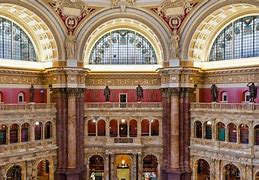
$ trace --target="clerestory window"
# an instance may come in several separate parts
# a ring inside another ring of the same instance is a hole
[[[223,30],[220,33],[214,42],[210,53],[209,61],[213,61],[233,59],[237,59],[253,57],[258,57],[259,55],[259,16],[249,16],[237,20],[230,24]]]
[[[12,22],[8,20],[1,17],[0,18],[0,58],[3,59],[12,59],[17,60],[32,61],[36,61],[36,57],[35,50],[32,43],[30,39],[26,34],[19,26]]]
[[[144,37],[138,33],[130,30],[116,30],[106,34],[99,39],[94,46],[91,52],[89,64],[157,64],[157,58],[154,49],[149,41]]]

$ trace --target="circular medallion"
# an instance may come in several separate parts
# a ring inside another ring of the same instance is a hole
[[[70,29],[72,29],[76,28],[76,27],[78,23],[76,18],[71,16],[70,16],[68,17],[67,17],[65,21],[65,25]]]
[[[169,26],[174,29],[175,29],[179,28],[181,24],[181,20],[180,17],[176,16],[172,17],[170,17],[169,22]]]

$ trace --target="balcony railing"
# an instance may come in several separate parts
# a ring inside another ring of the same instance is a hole
[[[162,108],[162,103],[158,102],[150,102],[128,103],[109,102],[105,102],[103,103],[97,102],[99,103],[85,103],[85,107],[86,109],[91,108],[105,109],[108,108],[139,108]]]
[[[191,108],[192,110],[199,109],[216,110],[224,110],[241,111],[252,111],[259,110],[259,104],[253,103],[193,103],[191,104]]]
[[[13,104],[5,104],[1,103],[0,106],[0,111],[6,111],[21,110],[25,110],[30,111],[42,109],[55,109],[55,104],[49,103],[29,103]]]

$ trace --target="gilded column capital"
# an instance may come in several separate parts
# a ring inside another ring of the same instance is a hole
[[[76,97],[78,94],[78,89],[74,88],[69,88],[68,87],[67,92],[68,97]]]

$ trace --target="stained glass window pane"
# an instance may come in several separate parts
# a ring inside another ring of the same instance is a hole
[[[92,50],[90,55],[90,59],[89,63],[92,64],[157,64],[157,60],[155,52],[151,44],[146,38],[139,34],[133,31],[127,30],[116,30],[106,34],[97,41]]]
[[[5,59],[23,60],[28,61],[36,61],[36,55],[35,50],[31,41],[24,31],[17,25],[10,21],[6,19],[0,17],[0,58]]]
[[[221,60],[234,59],[246,58],[259,56],[259,16],[249,16],[240,19],[228,25],[218,36],[213,44],[210,54],[209,61]]]

